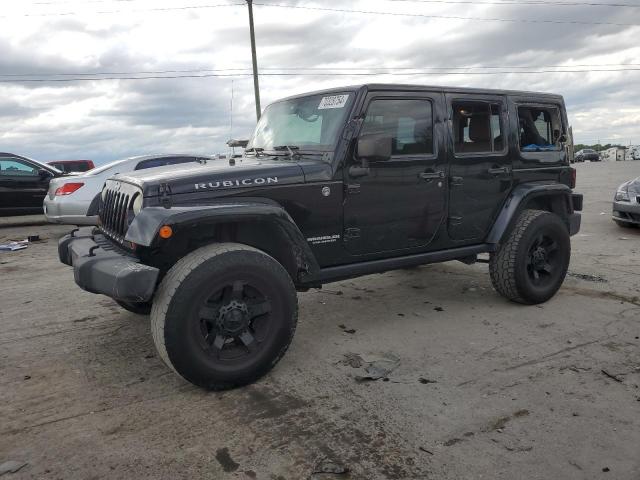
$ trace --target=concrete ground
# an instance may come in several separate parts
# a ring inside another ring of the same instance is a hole
[[[162,364],[153,347],[147,318],[125,312],[108,298],[83,292],[74,285],[71,270],[57,261],[56,239],[69,229],[58,226],[1,228],[0,241],[39,233],[45,240],[19,252],[0,253],[0,462],[12,460],[26,466],[1,478],[110,479],[396,479],[640,479],[640,230],[621,229],[610,220],[610,201],[618,183],[640,174],[640,162],[577,164],[579,191],[586,195],[582,232],[574,238],[570,275],[557,296],[544,305],[527,307],[510,303],[493,292],[485,264],[468,266],[455,262],[359,278],[300,295],[300,323],[291,349],[273,372],[255,385],[222,393],[207,393],[183,381]],[[357,382],[367,363],[386,359],[386,366],[396,366],[386,380]],[[349,469],[349,474],[320,474],[316,471]]]

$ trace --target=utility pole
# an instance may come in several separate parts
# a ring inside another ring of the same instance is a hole
[[[256,50],[255,37],[252,3],[253,0],[246,0],[248,5],[250,32],[251,45],[252,55],[253,73],[254,87],[255,101],[257,121],[258,119],[259,121],[261,114],[260,98],[259,85],[258,72]]]

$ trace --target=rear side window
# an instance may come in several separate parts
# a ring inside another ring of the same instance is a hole
[[[142,161],[138,163],[135,169],[136,170],[158,167],[163,166],[176,164],[187,163],[196,161],[196,158],[192,157],[163,157],[161,158],[156,158]]]
[[[39,168],[21,160],[15,158],[3,157],[0,160],[0,176],[33,176],[38,175]]]
[[[453,115],[454,151],[461,154],[472,153],[487,153],[500,152],[504,150],[504,143],[503,126],[501,116],[501,103],[496,103],[473,101],[453,101]]]
[[[360,135],[378,135],[392,138],[392,156],[433,154],[434,150],[433,141],[433,126],[431,102],[427,100],[409,99],[380,99],[370,102]]]
[[[559,108],[553,107],[529,106],[519,106],[518,111],[520,146],[521,151],[526,152],[555,151],[560,150],[561,146],[559,141],[562,131]]]

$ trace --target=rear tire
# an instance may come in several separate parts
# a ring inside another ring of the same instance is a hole
[[[292,340],[297,322],[297,299],[294,286],[289,275],[282,265],[264,252],[245,245],[232,243],[206,245],[184,257],[173,266],[161,283],[155,297],[151,315],[151,325],[154,342],[162,360],[177,373],[188,381],[203,388],[214,390],[228,389],[254,382],[271,370],[284,354]]]
[[[151,311],[152,306],[152,302],[144,302],[140,303],[136,302],[129,302],[125,301],[115,300],[116,303],[123,308],[128,311],[140,315],[149,315]]]
[[[545,302],[555,295],[562,284],[567,272],[571,253],[570,236],[566,225],[556,214],[540,210],[525,210],[520,215],[507,239],[490,258],[489,269],[493,286],[502,295],[512,301],[525,304],[536,304]]]

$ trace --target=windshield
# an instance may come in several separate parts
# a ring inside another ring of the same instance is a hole
[[[254,149],[275,150],[279,147],[296,147],[302,151],[331,151],[335,148],[337,137],[343,126],[355,94],[353,93],[321,94],[276,102],[265,109],[247,146],[247,150]]]

